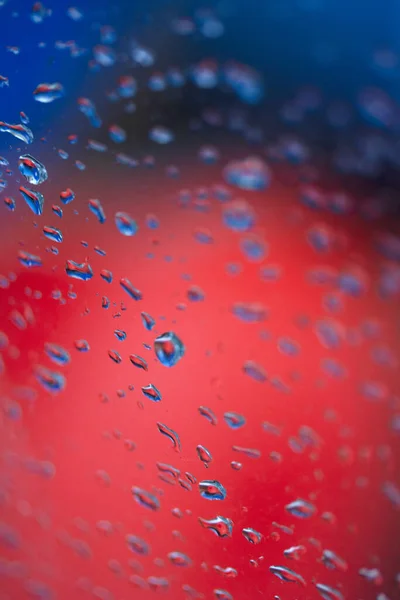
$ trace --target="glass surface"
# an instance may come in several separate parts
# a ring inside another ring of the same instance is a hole
[[[0,237],[0,600],[140,600],[159,596],[173,600],[394,600],[399,597],[400,269],[400,109],[399,6],[394,2],[331,0],[135,0],[44,0],[0,0]]]

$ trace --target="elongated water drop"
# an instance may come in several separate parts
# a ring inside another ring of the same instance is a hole
[[[33,94],[35,100],[41,103],[50,103],[64,96],[64,89],[61,83],[55,82],[57,83],[43,83],[38,85],[34,91]]]
[[[24,154],[19,157],[18,163],[18,167],[23,176],[27,179],[28,183],[35,185],[38,185],[42,183],[47,180],[48,176],[47,171],[44,165],[39,161],[29,154]]]
[[[0,120],[0,132],[8,133],[27,144],[32,144],[34,137],[32,131],[26,125],[22,124],[9,124]]]
[[[171,552],[168,554],[168,558],[173,565],[180,567],[190,567],[192,563],[191,559],[186,555],[180,552]]]
[[[336,569],[344,572],[347,571],[348,566],[346,561],[334,552],[330,550],[326,549],[323,550],[322,559],[323,564],[330,570]]]
[[[138,554],[143,555],[148,555],[150,552],[150,548],[146,541],[139,537],[131,534],[127,534],[125,539],[128,546],[131,551]],[[140,489],[138,488],[132,488],[135,489]]]
[[[149,509],[156,511],[160,509],[160,504],[158,498],[154,495],[136,486],[132,487],[132,493],[137,503]]]
[[[68,188],[67,189],[60,192],[60,199],[63,204],[66,205],[70,204],[75,198],[75,194],[72,189]]]
[[[224,415],[224,419],[226,423],[230,428],[234,429],[238,429],[245,425],[246,422],[245,417],[237,413],[233,412],[226,412]]]
[[[199,517],[198,519],[203,528],[209,529],[215,533],[219,537],[231,537],[233,528],[233,521],[225,517],[221,516],[218,516],[213,519],[206,519]]]
[[[185,352],[185,347],[181,340],[172,332],[166,332],[156,338],[154,344],[155,353],[157,357],[164,366],[171,367],[175,365],[183,356]]]
[[[226,497],[226,491],[223,485],[219,481],[215,480],[204,480],[199,483],[199,487],[200,495],[204,498],[210,500],[224,500]]]
[[[285,508],[289,513],[296,517],[304,519],[309,518],[314,515],[316,510],[315,506],[311,503],[302,499],[298,499],[286,505]]]
[[[330,586],[321,583],[317,583],[315,584],[316,588],[324,600],[344,600],[344,598],[341,592],[340,591],[335,589]]]
[[[306,585],[305,581],[301,575],[290,569],[285,567],[279,566],[269,566],[269,570],[280,579],[285,582],[288,582],[300,584],[304,587]]]
[[[218,421],[218,420],[214,412],[210,408],[203,406],[199,406],[198,410],[201,416],[205,417],[212,425],[217,425]]]
[[[126,278],[121,278],[120,280],[120,284],[121,286],[133,300],[137,301],[141,300],[143,296],[141,291],[134,287],[132,283]]]
[[[296,546],[292,546],[284,550],[283,553],[286,558],[289,558],[297,561],[301,559],[301,557],[306,553],[306,549],[304,545],[300,545]]]
[[[21,264],[26,267],[30,268],[31,267],[38,267],[42,266],[42,261],[40,257],[22,250],[21,249],[18,253],[18,258]]]
[[[142,322],[144,326],[147,330],[151,331],[155,325],[155,321],[153,317],[149,314],[145,312],[141,312],[141,316]]]
[[[159,432],[167,437],[171,440],[176,451],[181,451],[181,444],[179,436],[176,432],[164,424],[157,422],[157,425]]]
[[[148,370],[148,365],[146,361],[141,357],[137,355],[131,354],[129,358],[132,364],[137,367],[146,371]]]
[[[52,343],[46,343],[44,347],[46,353],[53,362],[59,365],[64,365],[70,363],[70,356],[69,352],[59,345]]]
[[[22,186],[19,189],[20,192],[25,201],[34,214],[41,215],[43,211],[44,201],[44,196],[39,192],[31,190]]]
[[[37,380],[42,386],[45,389],[51,393],[57,393],[63,390],[66,384],[65,377],[60,373],[49,369],[41,365],[37,365],[34,370],[34,373]]]
[[[97,218],[100,224],[103,224],[106,220],[106,218],[104,210],[100,201],[101,200],[95,199],[90,199],[89,202],[89,208],[91,211]]]

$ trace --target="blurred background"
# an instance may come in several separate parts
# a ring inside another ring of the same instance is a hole
[[[400,286],[399,167],[399,6],[396,2],[312,0],[129,1],[0,1],[2,28],[0,79],[0,223],[2,250],[0,254],[0,508],[0,599],[48,598],[118,600],[159,595],[173,599],[395,600],[400,590],[399,537],[399,349]]]

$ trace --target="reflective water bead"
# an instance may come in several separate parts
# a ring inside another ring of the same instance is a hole
[[[316,510],[315,506],[311,503],[302,499],[298,499],[286,505],[285,508],[292,515],[303,519],[312,517],[315,514]]]
[[[44,196],[39,192],[31,190],[22,186],[18,189],[26,203],[35,215],[41,215],[43,211],[44,201]]]
[[[315,583],[316,588],[324,600],[344,600],[344,597],[340,591],[333,588],[332,587],[325,584],[319,583]]]
[[[97,218],[100,224],[103,224],[106,220],[106,218],[104,210],[100,201],[101,200],[95,199],[90,199],[88,204],[91,211]]]
[[[51,393],[57,393],[63,390],[66,384],[66,380],[64,376],[60,373],[49,369],[41,365],[37,365],[34,369],[34,373],[37,380],[42,386],[45,389]]]
[[[47,171],[44,165],[39,161],[29,154],[24,154],[19,156],[18,163],[18,167],[23,176],[27,179],[28,183],[35,185],[38,185],[42,183],[47,180],[48,176]]]
[[[262,538],[262,534],[252,528],[243,528],[242,531],[243,535],[250,543],[254,544],[258,544],[261,542]]]
[[[157,388],[152,384],[149,384],[145,386],[142,386],[142,393],[149,399],[154,402],[160,402],[162,398],[161,394]]]
[[[121,278],[120,280],[120,284],[121,286],[133,300],[138,301],[142,299],[142,292],[133,286],[133,284],[126,278]]]
[[[170,552],[168,555],[168,559],[170,560],[173,565],[180,567],[188,567],[192,565],[192,562],[190,558],[186,555],[180,552]]]
[[[76,340],[74,343],[75,348],[80,352],[87,352],[90,350],[90,346],[87,340],[81,339],[80,340]]]
[[[301,559],[301,557],[306,553],[306,549],[304,545],[299,545],[297,546],[292,546],[288,548],[283,551],[283,555],[287,558],[289,558],[297,561]]]
[[[138,227],[136,223],[127,213],[123,212],[117,212],[115,215],[115,223],[120,233],[125,236],[134,236],[138,229]]]
[[[245,425],[246,422],[245,417],[237,413],[233,412],[228,412],[224,413],[224,419],[226,423],[230,428],[234,429],[238,429]]]
[[[50,103],[64,96],[64,88],[61,83],[55,82],[57,83],[43,83],[38,85],[34,91],[33,94],[35,100],[41,103]]]
[[[134,354],[130,354],[129,358],[132,364],[137,367],[146,371],[148,371],[148,365],[146,361],[146,360],[139,356]]]
[[[142,322],[144,326],[147,330],[151,331],[155,325],[155,320],[149,314],[145,312],[141,312],[141,316]]]
[[[33,142],[34,137],[32,132],[26,125],[22,124],[9,124],[0,120],[0,132],[8,133],[27,144],[29,144]]]
[[[174,140],[175,136],[171,130],[163,126],[155,126],[150,130],[149,135],[149,139],[157,143],[162,145],[170,143]]]
[[[198,410],[201,416],[205,417],[212,425],[216,425],[218,422],[218,420],[214,412],[210,408],[203,406],[199,406]]]
[[[67,189],[61,192],[60,193],[60,198],[61,202],[65,205],[67,205],[72,202],[75,198],[75,193],[69,188],[67,188]]]
[[[204,498],[210,500],[224,500],[226,497],[226,491],[223,485],[219,482],[215,480],[204,480],[199,483],[199,487],[200,495]]]
[[[214,596],[216,600],[233,600],[233,596],[227,591],[222,589],[214,589],[213,592]]]
[[[245,200],[235,200],[225,204],[223,208],[223,221],[226,226],[233,231],[242,232],[247,231],[255,225],[256,217],[254,210]]]
[[[196,448],[196,451],[199,458],[203,463],[207,468],[210,465],[208,464],[212,462],[212,456],[209,450],[203,446],[199,444]]]
[[[171,440],[176,451],[181,451],[181,444],[179,436],[176,432],[164,424],[157,422],[157,425],[159,432],[167,437]]]
[[[182,358],[185,352],[185,347],[182,341],[172,332],[166,332],[157,337],[154,342],[154,349],[157,357],[164,366],[169,367],[176,365],[178,361]]]
[[[40,257],[27,252],[22,250],[21,249],[18,253],[18,258],[21,264],[26,267],[30,268],[31,267],[38,267],[42,266],[42,261]]]
[[[249,376],[253,379],[259,382],[263,382],[267,380],[267,375],[264,369],[259,365],[253,361],[245,361],[243,368],[244,373]]]
[[[83,281],[87,281],[93,277],[93,272],[91,267],[88,262],[78,263],[72,260],[67,260],[65,269],[68,276],[73,277],[71,278],[79,279]]]
[[[269,186],[271,177],[270,170],[264,161],[255,157],[250,157],[240,161],[233,161],[226,166],[223,173],[226,181],[230,184],[245,190],[262,190]]]
[[[160,509],[160,504],[158,498],[154,495],[136,486],[133,486],[131,491],[137,503],[149,509],[156,511]]]
[[[204,529],[209,529],[215,533],[219,537],[231,537],[233,528],[233,521],[225,517],[221,516],[218,516],[212,519],[206,519],[198,517],[199,522]]]
[[[285,567],[279,566],[269,566],[269,570],[280,579],[285,582],[290,582],[300,584],[304,587],[306,585],[305,581],[301,575],[290,569]]]
[[[44,226],[43,228],[43,232],[45,236],[49,239],[58,243],[62,243],[63,241],[63,237],[62,232],[58,229],[54,227],[48,226]]]
[[[133,552],[142,555],[146,555],[150,554],[150,547],[145,540],[135,535],[127,534],[125,538],[128,548]]]

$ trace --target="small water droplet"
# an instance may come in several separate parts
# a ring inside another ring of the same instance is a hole
[[[196,446],[196,451],[199,458],[207,468],[212,461],[212,456],[209,450],[207,450],[204,446],[200,445]]]
[[[302,499],[298,499],[286,505],[285,508],[289,513],[296,517],[304,519],[312,517],[315,514],[316,510],[315,506],[311,503]]]
[[[60,373],[49,369],[41,365],[37,365],[34,370],[35,377],[42,386],[44,388],[51,393],[57,393],[61,391],[65,388],[66,382],[65,377]]]
[[[231,537],[233,528],[233,521],[225,517],[221,516],[218,516],[212,519],[206,519],[199,517],[198,519],[203,528],[209,529],[215,533],[219,537]]]
[[[154,402],[160,402],[162,398],[161,394],[157,388],[152,384],[149,384],[145,386],[142,386],[142,393],[149,399]]]
[[[129,549],[133,552],[142,555],[146,555],[150,554],[150,548],[146,541],[139,537],[131,534],[127,534],[125,539]],[[140,489],[138,488],[132,488],[135,489]],[[134,495],[136,493],[133,491]],[[142,503],[141,501],[138,502]],[[140,491],[143,492],[143,490]]]
[[[129,358],[132,364],[137,367],[146,371],[148,371],[148,365],[146,361],[141,357],[137,355],[133,354],[131,354]]]
[[[45,343],[44,349],[49,358],[55,363],[59,365],[64,365],[70,363],[70,356],[69,352],[59,345],[51,343]]]
[[[38,85],[34,91],[33,94],[35,100],[41,103],[50,103],[64,96],[64,89],[61,83],[55,82],[57,83],[43,83]]]
[[[175,431],[168,427],[164,424],[157,422],[157,425],[159,432],[167,437],[171,440],[176,451],[181,451],[181,444],[179,436]]]
[[[224,415],[224,419],[226,423],[230,428],[234,429],[238,429],[244,426],[246,422],[245,417],[237,413],[233,412],[226,412]]]
[[[172,332],[166,332],[156,338],[154,342],[154,349],[157,357],[164,366],[169,367],[176,365],[178,361],[182,358],[185,352],[185,347],[181,340]]]
[[[285,567],[279,566],[269,566],[269,570],[280,579],[285,582],[289,582],[301,584],[302,586],[306,586],[304,578],[294,571]]]
[[[131,491],[137,503],[149,509],[156,511],[160,509],[160,504],[158,498],[154,495],[136,486],[133,486]]]
[[[143,296],[141,291],[134,287],[132,283],[126,278],[121,278],[120,280],[120,284],[121,286],[133,300],[137,301],[141,300]]]
[[[315,583],[316,587],[318,591],[324,600],[344,600],[344,598],[340,591],[335,589],[330,586],[320,583]]]
[[[192,563],[191,559],[186,555],[180,552],[171,552],[168,554],[168,558],[171,562],[174,565],[180,567],[190,567]]]
[[[85,262],[81,263],[78,263],[72,260],[67,260],[65,269],[68,276],[79,280],[86,281],[93,277],[93,272],[91,267],[89,263]]]
[[[21,186],[19,190],[23,198],[33,213],[37,215],[41,215],[43,211],[44,201],[44,196],[40,192],[31,190],[25,187]]]
[[[120,233],[125,236],[134,236],[139,228],[136,223],[127,213],[123,212],[117,212],[115,215],[115,223]]]
[[[219,482],[215,480],[204,480],[199,483],[199,487],[200,495],[204,498],[210,500],[224,500],[226,497],[226,491],[223,485]]]
[[[19,157],[18,163],[18,167],[20,171],[29,183],[34,185],[38,185],[42,183],[47,180],[48,176],[47,171],[44,165],[39,161],[29,154],[24,154]]]
[[[58,243],[62,243],[63,241],[63,237],[62,232],[58,229],[54,227],[48,226],[44,226],[43,228],[43,232],[46,237],[51,240]]]

